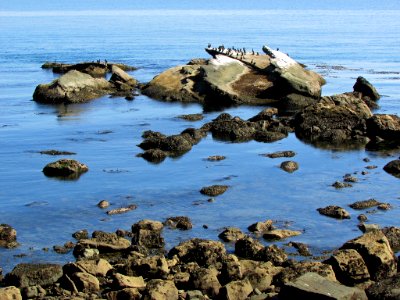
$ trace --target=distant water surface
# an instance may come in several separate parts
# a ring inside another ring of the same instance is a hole
[[[263,44],[278,48],[328,79],[322,93],[326,95],[351,91],[356,78],[361,75],[374,84],[382,95],[379,113],[400,113],[400,11],[396,10],[397,2],[386,2],[387,9],[376,10],[371,1],[365,2],[368,9],[346,5],[338,9],[318,6],[314,0],[305,10],[299,5],[256,9],[226,6],[223,10],[206,10],[196,6],[192,10],[173,1],[172,9],[159,9],[143,5],[136,10],[123,1],[112,10],[101,1],[95,6],[82,5],[78,11],[70,4],[64,4],[64,11],[47,1],[41,10],[23,1],[26,5],[0,3],[0,201],[1,221],[16,228],[21,246],[14,250],[0,249],[0,265],[6,273],[18,262],[65,262],[73,259],[72,255],[59,255],[51,250],[52,246],[72,239],[71,234],[79,229],[114,231],[119,228],[129,229],[132,224],[145,218],[163,221],[166,217],[180,215],[190,216],[195,228],[186,232],[165,229],[164,233],[168,248],[189,237],[216,238],[224,226],[236,226],[245,231],[249,224],[267,219],[276,220],[278,225],[305,232],[292,240],[308,243],[314,255],[339,247],[343,242],[360,234],[356,226],[358,212],[346,206],[352,202],[372,198],[391,203],[394,208],[388,212],[377,211],[368,215],[370,222],[386,226],[399,226],[399,180],[385,173],[382,168],[387,162],[399,156],[399,152],[377,153],[361,150],[343,151],[318,149],[297,140],[295,136],[270,144],[254,142],[234,144],[215,140],[209,135],[184,156],[155,165],[137,157],[142,132],[150,129],[173,135],[189,127],[198,127],[216,117],[220,112],[205,113],[205,120],[193,123],[175,118],[180,114],[202,113],[202,106],[195,104],[162,103],[140,95],[133,101],[106,97],[83,104],[51,106],[38,104],[32,101],[32,93],[39,83],[49,82],[58,76],[40,68],[45,61],[72,62],[98,60],[116,61],[140,67],[131,75],[145,83],[167,68],[188,62],[192,58],[207,57],[204,48],[207,44],[243,47],[260,51]],[[71,157],[87,164],[91,170],[76,181],[61,181],[45,177],[41,171],[45,164],[60,158],[37,153],[47,149],[71,151],[78,154]],[[294,158],[300,165],[300,169],[291,175],[278,168],[283,159],[270,159],[258,155],[279,150],[294,150],[297,154]],[[319,215],[316,208],[331,204],[347,208],[353,217],[349,220],[339,221]],[[108,216],[95,204],[106,198],[115,209],[135,202],[137,210],[122,215]],[[211,203],[198,192],[202,186],[227,183],[229,190]],[[347,173],[353,173],[360,179],[351,189],[336,190],[330,185]],[[225,111],[245,119],[258,113],[263,107],[236,107]],[[207,162],[204,158],[218,154],[228,158],[219,162]],[[360,173],[370,164],[378,166],[364,176]],[[211,9],[215,1],[205,2]],[[368,156],[370,163],[363,161]]]

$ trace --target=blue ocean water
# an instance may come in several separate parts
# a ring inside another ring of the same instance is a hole
[[[142,132],[150,129],[173,135],[189,127],[198,127],[216,117],[220,112],[206,113],[203,121],[193,123],[176,118],[180,114],[202,113],[202,106],[195,104],[163,103],[139,95],[134,101],[105,97],[84,104],[52,106],[38,104],[32,101],[32,94],[37,84],[52,81],[57,75],[39,68],[46,60],[71,63],[98,59],[121,62],[139,67],[132,75],[142,82],[146,82],[167,68],[185,63],[193,58],[207,57],[204,48],[208,43],[259,49],[265,44],[289,53],[292,57],[325,76],[327,83],[323,91],[325,95],[351,91],[356,78],[361,75],[374,84],[382,95],[378,112],[400,114],[400,8],[396,1],[386,1],[378,5],[373,1],[297,1],[273,3],[226,1],[206,1],[191,3],[153,1],[141,3],[126,1],[111,4],[107,1],[67,1],[60,3],[53,1],[40,1],[40,5],[29,0],[17,3],[1,2],[0,7],[0,197],[1,223],[11,224],[17,230],[20,247],[12,250],[0,249],[0,266],[6,272],[19,262],[65,262],[73,259],[72,254],[58,255],[50,249],[72,239],[71,234],[79,229],[114,231],[119,228],[129,229],[132,224],[144,218],[163,221],[168,216],[185,215],[192,219],[195,227],[189,231],[164,230],[168,248],[187,238],[196,237],[215,239],[224,226],[236,226],[245,231],[249,224],[267,219],[277,220],[277,225],[305,232],[292,240],[308,243],[314,254],[339,247],[343,242],[360,234],[356,225],[358,212],[347,207],[351,202],[373,198],[392,204],[393,209],[369,214],[370,223],[377,223],[383,226],[399,226],[399,180],[385,173],[381,168],[400,153],[377,153],[360,150],[345,151],[319,149],[297,140],[295,136],[270,144],[254,142],[235,144],[214,140],[210,135],[182,157],[166,160],[157,166],[137,157]],[[77,181],[61,181],[45,177],[41,170],[48,163],[60,158],[36,153],[47,148],[77,152],[74,158],[88,165],[90,170]],[[301,169],[289,175],[278,168],[283,159],[269,159],[258,155],[279,150],[294,150]],[[338,221],[319,215],[316,208],[332,204],[343,206],[352,214],[351,220]],[[212,184],[228,184],[230,189],[211,203],[199,193],[201,187]],[[95,204],[106,198],[115,209],[135,202],[137,210],[121,215],[109,216]],[[359,180],[351,189],[335,190],[330,184],[355,171]],[[225,110],[233,115],[248,118],[258,113],[262,108],[244,106]],[[218,154],[228,158],[219,162],[207,162],[204,158]],[[366,176],[360,174],[368,163],[379,166]],[[366,157],[371,158],[369,163],[362,161]]]

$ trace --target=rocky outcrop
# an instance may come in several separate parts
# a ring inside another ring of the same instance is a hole
[[[373,116],[369,108],[361,98],[352,93],[347,93],[338,95],[324,97],[315,104],[306,107],[303,111],[296,115],[294,122],[296,135],[301,139],[311,142],[318,145],[322,145],[326,144],[339,146],[347,143],[358,143],[365,144],[367,141],[366,137],[367,133],[367,120]]]
[[[360,254],[366,264],[372,280],[376,281],[392,276],[397,273],[397,265],[395,256],[385,235],[380,230],[373,230],[375,231],[368,232],[361,236],[345,243],[340,249],[354,249]]]
[[[58,73],[65,73],[57,79],[48,84],[41,84],[36,87],[33,96],[33,100],[42,103],[52,104],[65,103],[79,103],[88,101],[109,94],[120,96],[132,97],[132,92],[138,82],[129,75],[117,64],[85,63],[75,65],[53,64],[43,65],[47,68],[52,68]],[[111,70],[112,74],[110,81],[105,80],[105,74]]]
[[[61,265],[51,264],[18,264],[11,272],[6,275],[5,280],[6,285],[20,287],[20,288],[37,285],[46,286],[50,285],[56,282],[60,279],[63,274],[62,267]]]
[[[207,107],[218,107],[235,104],[266,104],[276,102],[290,94],[298,94],[318,99],[321,93],[321,87],[325,82],[321,76],[306,69],[285,54],[279,51],[272,50],[265,46],[262,50],[266,53],[261,55],[253,52],[240,52],[232,49],[216,48],[207,48],[206,50],[213,58],[207,61],[202,60],[198,62],[194,61],[186,65],[174,67],[160,74],[142,88],[142,93],[153,98],[169,101],[194,102],[202,103]]]
[[[87,74],[78,71],[72,70],[49,84],[41,84],[36,87],[32,98],[37,102],[50,104],[65,103],[76,103],[85,102],[105,95],[113,92],[114,89],[112,84],[103,78],[95,78]]]
[[[48,164],[43,168],[43,172],[46,176],[53,177],[59,177],[69,179],[74,179],[78,178],[81,174],[86,172],[89,170],[86,165],[75,160],[69,159],[62,159]]]
[[[17,241],[17,232],[14,228],[7,224],[0,224],[0,247],[10,248],[14,248],[18,246],[20,245]]]
[[[363,77],[362,78],[361,76],[357,78],[356,82],[353,87],[354,91],[357,92],[362,93],[360,94],[364,97],[367,97],[372,100],[375,101],[380,99],[380,96],[373,85],[367,80]]]

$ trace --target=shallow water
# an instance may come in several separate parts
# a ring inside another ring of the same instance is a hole
[[[246,231],[247,225],[270,218],[277,221],[277,225],[305,232],[292,240],[308,243],[314,255],[338,247],[345,241],[360,234],[356,226],[359,212],[347,207],[351,202],[372,198],[391,203],[395,209],[369,214],[369,222],[387,226],[399,226],[399,179],[385,173],[381,168],[400,153],[377,153],[360,150],[344,151],[319,149],[300,141],[292,134],[286,139],[270,144],[252,142],[236,144],[215,140],[210,135],[180,158],[167,158],[162,164],[152,164],[135,156],[142,151],[136,145],[142,141],[141,132],[151,129],[168,134],[177,134],[188,127],[198,127],[216,117],[220,112],[206,113],[203,121],[191,122],[176,118],[179,114],[202,113],[202,106],[195,104],[163,103],[140,95],[133,101],[104,97],[85,104],[52,106],[38,104],[32,101],[32,94],[37,84],[51,81],[57,76],[39,67],[46,61],[73,62],[102,59],[126,63],[141,68],[131,74],[143,83],[169,67],[185,63],[192,58],[207,57],[203,49],[208,44],[261,49],[263,44],[276,47],[325,76],[327,83],[323,91],[325,95],[350,91],[358,75],[362,75],[375,85],[382,96],[379,112],[399,114],[400,108],[400,35],[400,10],[359,10],[348,6],[345,10],[322,9],[292,10],[288,9],[228,10],[176,9],[180,6],[164,10],[148,9],[107,11],[100,4],[94,11],[84,7],[82,11],[60,10],[49,5],[48,9],[24,11],[3,6],[6,10],[0,11],[0,197],[1,223],[7,223],[16,228],[21,246],[15,250],[0,249],[0,266],[6,272],[19,262],[65,262],[73,259],[72,255],[59,255],[51,250],[52,246],[72,239],[71,234],[79,229],[114,231],[119,228],[129,229],[132,224],[145,218],[163,221],[168,216],[185,215],[192,219],[195,228],[187,232],[164,229],[168,248],[189,237],[216,239],[223,226],[236,226]],[[41,171],[45,164],[60,158],[38,154],[46,148],[76,152],[72,157],[88,165],[90,170],[77,181],[63,181],[45,177]],[[291,174],[285,173],[278,166],[284,159],[269,159],[258,154],[293,149],[301,169]],[[350,220],[339,221],[319,215],[316,208],[332,204],[344,206],[353,215]],[[113,209],[133,203],[138,204],[138,209],[122,215],[109,216],[95,205],[102,199],[110,200]],[[204,185],[227,184],[230,189],[211,203],[199,191]],[[359,179],[353,188],[336,190],[330,185],[346,174],[354,172]],[[245,119],[258,113],[262,107],[236,107],[225,111]],[[228,158],[219,162],[207,162],[204,158],[218,154]],[[370,164],[379,166],[364,177],[359,173]],[[368,164],[362,160],[366,157],[372,159]]]

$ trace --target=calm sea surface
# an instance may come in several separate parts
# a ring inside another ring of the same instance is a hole
[[[400,226],[399,180],[385,173],[381,168],[400,153],[378,153],[361,150],[345,151],[319,149],[301,142],[293,134],[281,141],[269,144],[254,142],[234,144],[215,140],[209,135],[184,156],[155,165],[137,157],[142,132],[150,129],[173,135],[189,127],[198,127],[216,117],[220,112],[207,113],[204,120],[195,123],[177,119],[178,114],[202,113],[202,106],[159,102],[143,96],[136,97],[134,101],[105,97],[80,105],[57,106],[41,105],[32,101],[32,94],[37,84],[49,82],[58,76],[39,68],[46,60],[71,63],[98,59],[125,63],[141,68],[131,74],[141,82],[146,82],[167,68],[184,63],[193,58],[207,57],[204,48],[207,44],[252,48],[260,51],[263,44],[278,48],[326,77],[327,83],[323,91],[325,95],[351,91],[356,78],[361,75],[374,84],[382,95],[378,112],[400,114],[400,12],[392,1],[382,10],[346,6],[342,9],[312,5],[307,9],[284,7],[226,7],[222,10],[180,7],[177,0],[170,8],[160,6],[135,8],[126,4],[120,7],[100,6],[101,2],[93,9],[89,6],[74,11],[74,6],[57,7],[51,1],[45,9],[1,3],[0,19],[0,223],[10,224],[17,230],[20,247],[12,250],[0,249],[0,265],[6,273],[19,262],[65,262],[73,260],[72,254],[62,255],[54,253],[51,247],[73,240],[71,234],[79,229],[113,231],[119,228],[128,230],[132,224],[144,218],[163,221],[168,216],[186,215],[192,219],[195,227],[189,231],[164,230],[168,248],[187,238],[196,237],[216,239],[224,226],[236,226],[245,231],[249,224],[268,219],[277,220],[277,226],[305,232],[292,240],[308,243],[314,254],[339,247],[343,242],[360,234],[356,225],[358,212],[347,207],[351,202],[373,198],[392,204],[393,210],[368,214],[369,222],[387,226]],[[60,158],[36,153],[47,148],[77,152],[74,158],[88,165],[91,170],[76,181],[61,181],[45,177],[42,172],[44,165]],[[279,150],[295,150],[300,169],[291,175],[278,168],[283,159],[271,159],[258,155]],[[332,204],[344,207],[353,215],[350,220],[339,221],[319,215],[316,208]],[[121,215],[109,216],[95,205],[106,198],[114,209],[133,203],[138,205],[137,210]],[[229,184],[229,190],[211,203],[199,191],[204,185]],[[330,185],[347,173],[355,173],[359,180],[351,189],[336,190]],[[258,113],[263,107],[238,107],[225,110],[231,114],[248,118]],[[227,159],[218,163],[203,160],[210,155],[225,155]],[[366,176],[360,174],[370,164],[378,166]],[[370,157],[369,164],[362,160]]]

